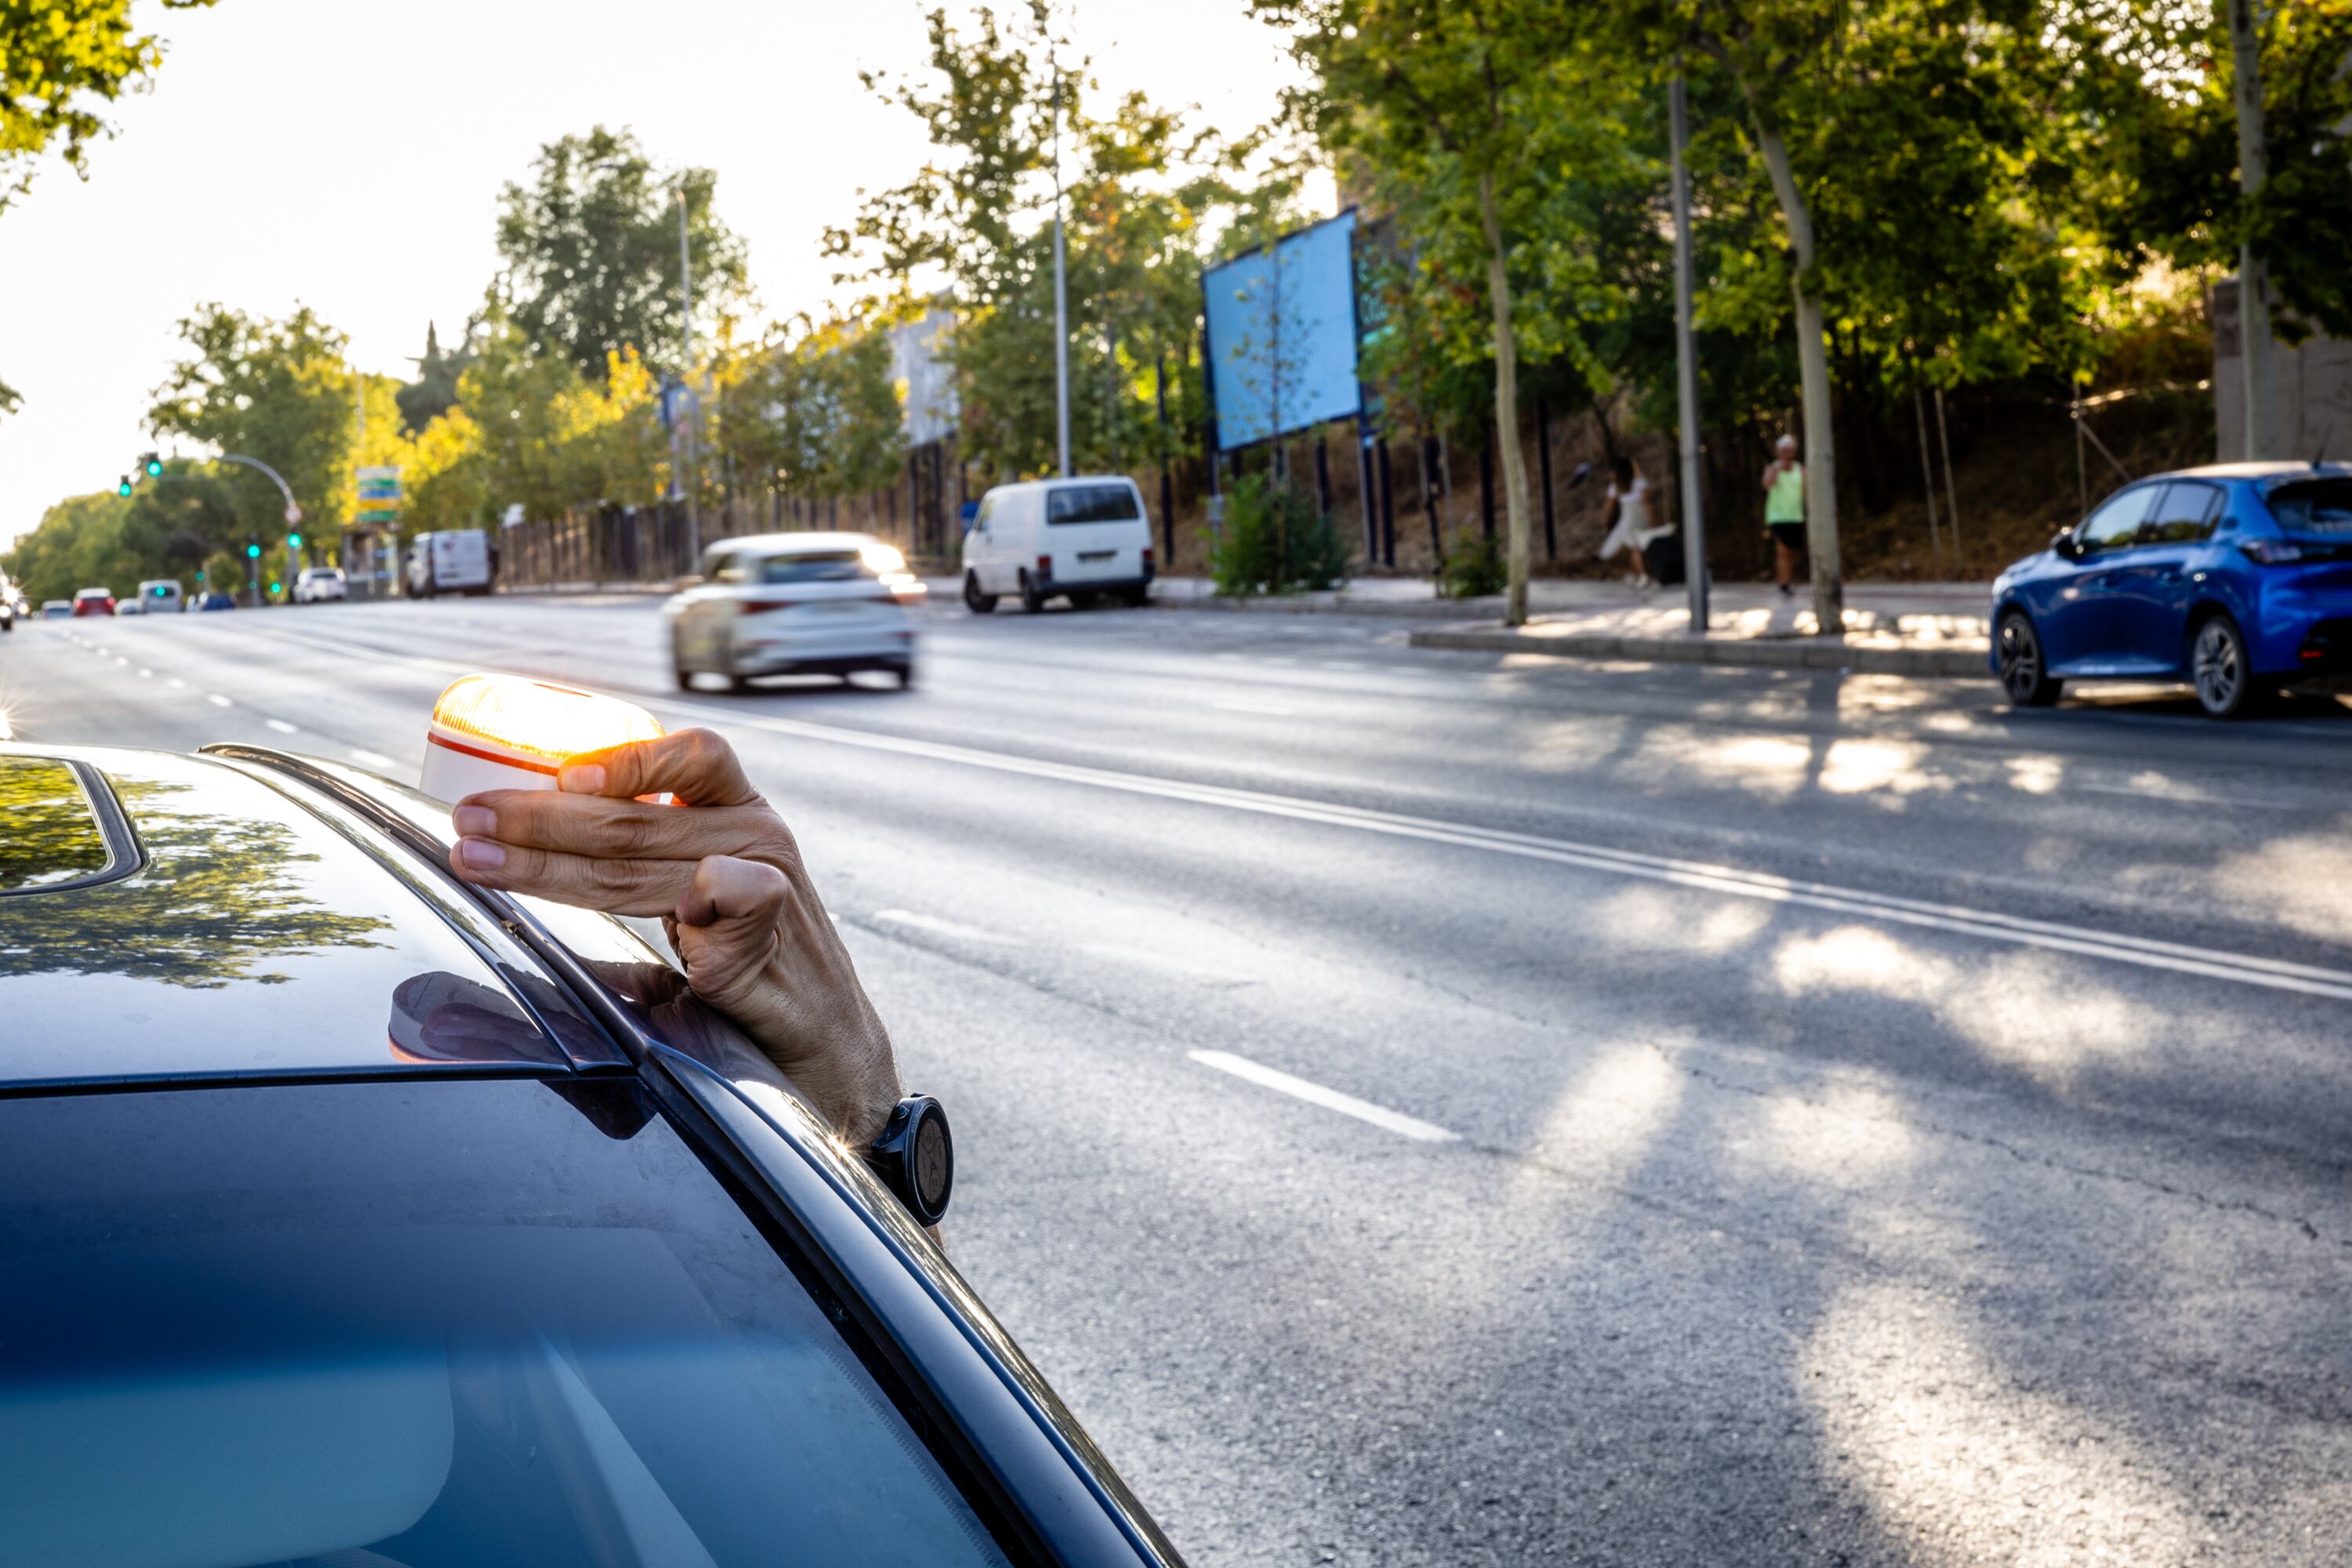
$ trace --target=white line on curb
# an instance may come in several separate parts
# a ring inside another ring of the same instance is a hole
[[[1459,1135],[1449,1130],[1223,1051],[1196,1049],[1186,1052],[1190,1059],[1230,1075],[1416,1141],[1434,1142],[1456,1141]]]

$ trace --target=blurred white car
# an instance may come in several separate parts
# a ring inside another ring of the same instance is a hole
[[[298,575],[291,598],[295,604],[345,600],[348,596],[348,585],[344,571],[336,566],[305,568]]]
[[[800,532],[730,538],[705,551],[699,578],[665,605],[676,678],[680,689],[690,689],[697,674],[719,674],[740,691],[757,677],[794,674],[849,675],[861,670],[888,671],[903,688],[913,685],[916,634],[908,608],[926,592],[895,547],[863,533]]]

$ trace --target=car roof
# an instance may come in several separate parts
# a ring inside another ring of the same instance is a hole
[[[622,1061],[618,1048],[572,1026],[583,1021],[521,946],[422,858],[302,779],[320,767],[286,757],[286,766],[120,748],[42,747],[0,743],[0,810],[15,829],[0,856],[0,1090],[206,1079],[278,1079],[527,1070],[560,1074]]]
[[[2148,477],[2154,479],[2180,478],[2221,479],[2255,479],[2305,477],[2352,477],[2352,467],[2336,463],[2276,460],[2207,464]]]
[[[828,553],[856,551],[880,541],[869,533],[815,531],[747,535],[718,541],[711,549],[762,554]]]

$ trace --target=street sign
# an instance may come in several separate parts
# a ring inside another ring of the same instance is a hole
[[[357,505],[354,521],[363,524],[391,523],[399,521],[404,500],[401,468],[397,466],[373,466],[359,468],[356,472]]]
[[[299,506],[289,503],[284,510],[284,520],[289,526],[299,524],[301,520],[301,513]]]

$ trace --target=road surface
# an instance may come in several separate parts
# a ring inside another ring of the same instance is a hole
[[[23,626],[0,646],[0,700],[22,737],[184,747],[222,739],[282,745],[415,777],[431,699],[455,672],[493,667],[598,686],[729,734],[795,828],[918,1086],[953,1109],[962,1158],[950,1250],[1196,1563],[2301,1563],[2339,1560],[2352,1536],[2352,708],[2312,702],[2262,723],[2218,726],[2159,693],[2016,713],[1986,684],[1678,667],[1601,666],[1405,650],[1398,623],[1168,613],[928,614],[919,689],[812,685],[746,697],[673,690],[650,600],[486,600]]]

